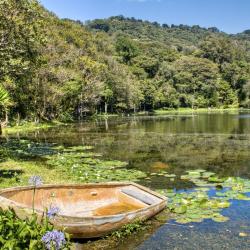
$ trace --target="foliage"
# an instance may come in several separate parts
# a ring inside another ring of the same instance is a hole
[[[13,109],[24,115],[30,107],[26,107],[25,103],[29,103],[33,96],[31,94],[31,89],[36,80],[35,76],[37,69],[42,65],[42,54],[41,50],[44,44],[44,40],[45,36],[43,31],[43,20],[40,6],[36,0],[23,0],[19,1],[15,0],[0,0],[0,34],[1,38],[0,47],[0,83],[9,91],[11,99],[14,101],[14,105]]]
[[[146,176],[146,174],[138,170],[124,168],[128,163],[112,160],[102,160],[95,157],[99,156],[90,152],[84,152],[83,150],[69,151],[67,149],[61,151],[56,155],[50,156],[47,162],[51,167],[55,167],[64,171],[75,179],[82,182],[91,182],[118,181],[127,180],[134,181],[138,179]]]
[[[249,107],[250,53],[250,39],[247,31],[241,34],[232,36],[221,32],[214,27],[206,29],[196,25],[192,26],[182,25],[161,25],[156,22],[149,22],[120,16],[90,21],[85,24],[67,19],[60,19],[45,9],[35,0],[0,0],[0,19],[0,82],[8,92],[13,103],[9,109],[10,119],[18,122],[21,118],[37,122],[55,120],[67,121],[80,120],[86,116],[104,112],[118,113],[131,112],[161,108],[173,108],[186,107],[191,108],[206,107],[236,107],[240,106]]]
[[[250,192],[250,181],[247,179],[238,178],[236,177],[220,178],[213,173],[200,169],[187,171],[187,174],[180,177],[183,180],[188,180],[193,182],[197,187],[189,192],[181,191],[183,192],[176,192],[173,190],[160,191],[169,198],[167,206],[170,211],[176,214],[176,222],[180,223],[201,222],[205,219],[211,219],[216,222],[224,222],[229,219],[221,214],[222,209],[230,207],[231,203],[230,201],[234,199],[239,200],[250,200],[250,197],[245,194]],[[214,190],[221,190],[218,192],[210,192]]]
[[[0,111],[2,111],[2,108],[5,112],[5,114],[7,114],[7,110],[10,105],[10,100],[8,92],[0,85]],[[2,134],[2,126],[0,121],[0,134]]]
[[[29,219],[19,219],[13,210],[4,210],[0,209],[0,249],[30,249],[34,250],[45,249],[45,246],[41,240],[44,234],[49,231],[53,231],[53,227],[45,217],[42,222],[43,223],[38,223],[38,218],[34,215]],[[69,237],[66,233],[66,239],[64,247],[60,249],[70,249]]]
[[[168,208],[173,212],[179,215],[175,222],[182,223],[197,222],[201,222],[205,219],[211,219],[217,222],[223,222],[229,219],[219,213],[222,208],[226,208],[230,206],[230,203],[221,199],[217,198],[209,198],[206,192],[199,190],[191,193],[187,193],[177,194],[171,198],[171,202],[168,204]]]
[[[143,221],[134,221],[134,222],[124,225],[121,229],[114,231],[111,235],[111,237],[114,237],[119,239],[121,238],[125,238],[133,234],[146,229],[146,226]]]
[[[5,107],[9,104],[10,100],[9,99],[9,95],[7,91],[1,86],[0,87],[0,105]]]
[[[24,182],[23,175],[25,176],[25,180],[28,179],[32,185],[36,182],[40,183],[40,177],[47,182],[55,181],[55,177],[60,182],[66,179],[70,182],[94,182],[117,181],[127,180],[130,181],[134,181],[147,176],[144,172],[134,169],[124,168],[128,163],[115,160],[106,160],[101,158],[101,155],[90,151],[93,147],[85,146],[78,146],[65,148],[62,146],[54,146],[51,144],[41,143],[37,143],[25,140],[13,140],[0,144],[0,156],[5,168],[10,164],[12,170],[5,169],[5,175],[10,177],[10,180],[12,184]],[[50,173],[50,177],[46,174],[49,169]],[[0,184],[3,180],[0,177]],[[38,176],[33,176],[35,172]]]
[[[133,41],[126,37],[118,37],[116,43],[116,50],[118,53],[122,58],[123,62],[127,64],[130,63],[131,59],[135,57],[136,57],[137,53],[138,55],[137,50],[138,50],[136,46]]]

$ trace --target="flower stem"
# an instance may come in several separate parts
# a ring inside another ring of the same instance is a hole
[[[33,192],[32,203],[32,207],[33,213],[34,215],[34,208],[35,198],[35,194],[36,188],[34,185]]]

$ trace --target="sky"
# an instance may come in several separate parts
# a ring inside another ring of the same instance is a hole
[[[67,18],[84,21],[99,18],[106,18],[111,16],[122,15],[129,17],[133,17],[140,19],[152,21],[156,21],[160,23],[175,24],[200,25],[202,27],[216,27],[225,32],[230,33],[238,33],[250,28],[250,0],[40,0],[44,7],[53,12],[62,18]]]

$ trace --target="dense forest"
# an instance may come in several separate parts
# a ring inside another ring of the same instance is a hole
[[[34,0],[0,0],[0,91],[1,119],[17,121],[23,119],[39,121],[44,120],[55,120],[67,121],[84,118],[84,116],[102,112],[125,113],[162,108],[171,108],[188,107],[192,108],[213,107],[227,108],[232,107],[250,107],[250,29],[235,35],[223,33],[214,27],[208,28],[203,28],[199,26],[175,25],[162,24],[119,16],[84,22],[65,19],[59,19],[55,14],[51,13]]]

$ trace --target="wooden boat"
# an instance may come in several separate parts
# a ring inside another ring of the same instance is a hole
[[[124,225],[132,222],[136,220],[145,220],[153,216],[162,210],[166,205],[166,198],[140,185],[129,182],[124,183],[108,183],[96,184],[74,185],[45,185],[37,187],[34,198],[35,212],[41,220],[45,210],[53,206],[59,207],[59,213],[50,221],[59,229],[64,229],[75,238],[89,238],[102,236],[120,228]],[[13,208],[18,216],[23,219],[32,215],[32,206],[33,188],[29,186],[27,187],[19,187],[4,189],[0,190],[0,206],[4,209]]]

